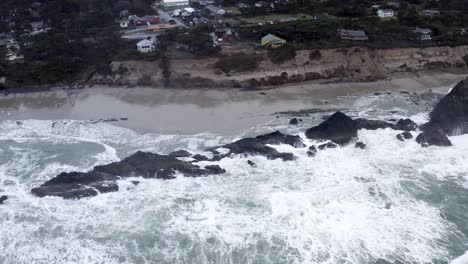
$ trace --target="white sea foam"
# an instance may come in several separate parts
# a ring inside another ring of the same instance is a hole
[[[453,181],[466,191],[468,176],[468,136],[452,137],[453,148],[422,148],[413,141],[401,142],[395,139],[397,130],[359,131],[359,138],[367,144],[367,149],[362,150],[349,146],[321,151],[313,158],[306,157],[306,149],[295,149],[288,145],[274,146],[277,150],[295,153],[299,160],[286,162],[258,157],[224,159],[216,163],[227,170],[227,174],[202,178],[179,178],[168,181],[133,178],[119,182],[120,192],[102,194],[93,198],[71,201],[53,197],[38,198],[31,195],[28,190],[63,171],[88,170],[94,165],[113,161],[143,146],[147,149],[166,153],[177,148],[186,148],[196,152],[234,140],[213,135],[181,136],[139,135],[128,130],[107,124],[77,124],[61,129],[51,129],[51,121],[26,121],[20,126],[13,122],[1,122],[0,127],[0,147],[2,155],[10,155],[8,160],[0,162],[0,188],[13,197],[0,207],[0,263],[275,263],[366,264],[382,259],[392,262],[398,260],[404,263],[431,263],[436,260],[447,262],[455,256],[449,246],[453,237],[464,238],[456,226],[442,215],[441,206],[420,198],[421,190],[428,190],[438,182]],[[257,163],[254,167],[247,165],[247,159]],[[464,263],[462,257],[451,264]],[[202,167],[213,162],[198,162]],[[317,142],[305,140],[308,146]],[[142,182],[135,186],[131,180]]]

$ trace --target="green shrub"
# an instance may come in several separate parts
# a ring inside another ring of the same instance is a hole
[[[294,47],[290,46],[285,46],[278,48],[274,49],[270,49],[268,52],[268,56],[271,61],[276,64],[278,64],[294,59],[296,55],[296,51]]]

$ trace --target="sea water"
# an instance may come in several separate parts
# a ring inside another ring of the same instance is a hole
[[[111,123],[67,119],[53,120],[6,120],[0,122],[0,195],[8,195],[9,199],[0,208],[0,263],[14,264],[25,263],[169,263],[253,263],[382,264],[417,264],[421,263],[454,264],[468,263],[468,187],[468,134],[450,138],[454,146],[446,148],[436,147],[422,148],[413,140],[401,142],[394,137],[400,132],[389,129],[359,132],[359,139],[367,145],[365,149],[357,149],[352,145],[321,151],[314,157],[307,157],[307,148],[296,149],[287,145],[273,146],[279,150],[292,153],[298,158],[294,161],[268,160],[263,157],[234,157],[215,162],[199,161],[199,165],[216,164],[227,170],[227,174],[198,178],[186,178],[180,175],[174,180],[143,179],[138,177],[119,181],[120,191],[77,200],[66,200],[56,197],[35,198],[29,191],[62,172],[91,170],[93,166],[117,161],[139,150],[166,154],[179,148],[202,154],[206,148],[221,145],[243,137],[279,130],[301,136],[308,147],[318,142],[304,138],[304,130],[319,123],[330,111],[303,115],[304,123],[293,128],[281,114],[271,115],[270,120],[239,133],[230,134],[204,133],[191,135],[143,133]],[[344,111],[353,115],[383,119],[409,117],[419,123],[427,121],[428,111],[424,103],[414,104],[388,96],[367,96],[356,100]],[[256,164],[253,168],[247,164],[248,159]],[[133,179],[141,182],[136,186],[132,184]]]

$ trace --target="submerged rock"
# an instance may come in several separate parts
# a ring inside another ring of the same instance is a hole
[[[332,142],[329,142],[322,144],[318,146],[318,149],[321,150],[332,148],[337,148],[338,146],[338,145]]]
[[[344,114],[338,111],[323,122],[317,126],[306,130],[305,134],[309,139],[322,140],[329,140],[341,145],[347,144],[352,140],[357,137],[357,127],[355,122],[351,118]]]
[[[366,144],[362,142],[358,142],[355,144],[355,148],[357,148],[364,149],[366,146]]]
[[[8,196],[4,195],[3,194],[0,198],[0,204],[3,204],[5,200],[6,201],[8,198]]]
[[[256,163],[250,160],[247,161],[248,165],[250,165],[252,167],[256,167]]]
[[[172,152],[167,156],[179,158],[180,157],[190,157],[192,154],[189,152],[185,150],[179,150]]]
[[[169,156],[143,152],[138,152],[120,161],[100,166],[96,166],[91,172],[80,172],[62,173],[45,183],[39,187],[32,189],[32,193],[39,197],[50,196],[58,196],[67,199],[78,199],[84,197],[96,196],[99,193],[118,191],[119,189],[116,183],[117,180],[128,177],[139,176],[146,178],[169,179],[173,179],[176,173],[180,173],[187,177],[197,177],[225,173],[226,171],[218,166],[208,166],[202,168],[189,162],[185,162],[173,157]]]
[[[408,139],[412,139],[413,137],[411,133],[407,131],[406,131],[402,133],[401,133],[396,136],[397,139],[401,141],[404,141]]]

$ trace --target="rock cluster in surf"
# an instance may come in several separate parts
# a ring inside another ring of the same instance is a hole
[[[140,176],[144,178],[167,179],[174,179],[178,174],[188,177],[199,177],[227,173],[224,169],[216,165],[209,165],[202,167],[196,163],[202,161],[209,161],[214,162],[235,155],[242,155],[246,156],[257,155],[263,156],[269,159],[281,159],[285,161],[295,160],[295,156],[291,153],[280,152],[269,145],[286,144],[296,148],[302,148],[307,147],[299,136],[287,135],[278,131],[251,138],[245,138],[222,146],[211,148],[206,150],[210,155],[205,156],[200,154],[193,155],[185,150],[176,151],[166,155],[142,152],[138,152],[118,162],[96,167],[89,172],[80,172],[62,173],[37,188],[32,189],[32,193],[40,197],[49,196],[58,196],[67,199],[76,199],[93,196],[99,193],[118,191],[117,180],[134,176]],[[363,142],[357,142],[358,130],[363,129],[369,130],[384,129],[388,128],[403,131],[395,137],[403,142],[412,138],[410,131],[415,131],[419,128],[416,123],[409,119],[400,119],[396,124],[378,120],[370,120],[362,118],[353,119],[343,113],[338,111],[317,126],[307,129],[305,133],[307,138],[320,141],[317,145],[309,147],[307,155],[313,157],[320,151],[356,142],[355,147],[363,150],[366,146]],[[450,146],[451,143],[447,136],[458,135],[468,133],[468,79],[461,82],[447,95],[440,101],[430,115],[430,121],[421,127],[422,131],[415,140],[423,146]],[[249,160],[248,164],[254,168],[255,163]]]

